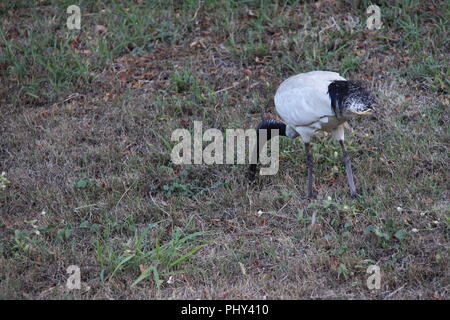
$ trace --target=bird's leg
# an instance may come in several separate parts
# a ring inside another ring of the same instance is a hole
[[[306,157],[307,170],[308,174],[308,179],[307,183],[308,187],[308,198],[311,199],[316,197],[316,195],[313,190],[313,161],[312,154],[310,150],[310,146],[311,147],[309,143],[305,143]]]
[[[345,147],[343,140],[339,140],[339,142],[341,146],[343,154],[343,162],[345,166],[350,192],[350,196],[352,199],[357,197],[356,191],[354,183],[352,171],[350,158]]]

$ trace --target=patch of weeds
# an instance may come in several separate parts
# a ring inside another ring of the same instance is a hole
[[[334,249],[331,253],[336,256],[341,256],[345,254],[348,250],[348,247],[344,246],[343,246],[341,247],[340,247],[336,249]]]
[[[297,216],[296,214],[296,219],[297,223],[303,226],[306,226],[311,224],[311,217],[307,215],[305,215],[305,211],[302,209],[298,209]]]
[[[46,100],[52,101],[60,94],[68,90],[79,81],[88,82],[90,78],[89,73],[91,67],[88,61],[82,56],[74,51],[70,46],[71,41],[74,41],[73,37],[66,35],[62,35],[50,33],[46,34],[37,34],[31,33],[25,41],[21,41],[7,40],[4,33],[0,31],[0,46],[2,50],[0,57],[0,61],[8,64],[7,73],[9,77],[20,84],[18,95],[25,96],[33,102],[40,102]]]
[[[338,147],[329,136],[320,139],[316,139],[315,143],[312,144],[312,152],[314,159],[314,164],[321,170],[325,171],[329,171],[335,166],[339,165],[341,161],[341,153]]]
[[[339,69],[339,72],[344,76],[346,76],[355,72],[357,72],[360,66],[361,62],[362,59],[358,56],[354,55],[349,55],[342,59]]]
[[[344,277],[346,279],[350,276],[350,272],[344,263],[340,263],[336,269],[336,272],[338,276],[338,280],[341,276]]]
[[[264,58],[266,56],[270,53],[270,50],[268,46],[264,43],[259,40],[259,41],[252,42],[248,42],[243,46],[242,51],[238,51],[240,55],[241,60],[247,65],[251,65],[252,64],[261,62]]]
[[[277,200],[278,200],[283,203],[285,203],[287,201],[292,198],[292,193],[286,190],[282,190],[280,194],[278,196]]]
[[[198,198],[203,194],[226,185],[226,183],[220,182],[215,183],[211,185],[209,185],[205,182],[198,179],[195,179],[188,182],[183,182],[179,177],[175,177],[169,184],[165,184],[162,188],[168,198],[174,196],[179,195],[191,198]]]
[[[193,115],[197,115],[200,110],[199,115],[205,116],[205,109],[200,101],[196,97],[192,95],[194,93],[190,92],[185,96],[174,96],[170,97],[167,101],[168,112],[177,116],[183,115],[187,115],[191,116]]]
[[[169,78],[169,90],[171,90],[172,95],[159,97],[159,100],[152,102],[163,112],[158,116],[163,119],[168,115],[192,115],[197,114],[206,117],[206,107],[215,103],[217,97],[213,90],[200,78],[193,74],[191,70],[187,68],[182,68],[180,69],[175,69],[171,74]]]
[[[383,228],[378,226],[372,225],[370,225],[364,230],[365,234],[373,234],[385,243],[391,239],[391,236],[386,232],[385,232]]]
[[[184,68],[180,70],[176,70],[171,74],[170,79],[170,88],[178,93],[181,93],[189,91],[192,89],[195,89],[199,87],[199,85],[197,81],[193,76],[191,72],[187,69]]]
[[[86,220],[84,220],[84,221],[80,223],[79,227],[81,230],[85,230],[92,233],[96,233],[101,229],[101,225],[94,223],[92,223]]]
[[[100,277],[103,280],[108,280],[127,270],[136,270],[140,269],[141,273],[130,286],[135,286],[145,279],[152,278],[156,287],[159,289],[162,283],[162,278],[179,273],[185,273],[193,270],[188,268],[192,258],[197,252],[203,248],[205,241],[201,239],[209,232],[203,231],[186,234],[180,227],[174,227],[169,236],[165,241],[158,235],[158,228],[162,222],[150,224],[142,230],[136,230],[135,235],[128,245],[124,244],[114,245],[108,240],[98,239],[95,244],[95,248],[98,262],[101,268]]]
[[[376,224],[370,225],[364,229],[364,233],[365,235],[373,234],[377,239],[383,248],[392,248],[390,247],[400,248],[402,241],[406,239],[409,235],[408,231],[404,228],[398,226],[392,218],[387,218],[383,224]]]
[[[72,229],[69,223],[63,227],[59,229],[58,230],[56,234],[56,240],[60,242],[64,242],[69,240],[72,234]]]
[[[36,230],[20,229],[22,230],[16,229],[12,236],[13,249],[15,249],[17,254],[24,255],[28,255],[33,252],[39,251],[39,247],[43,240],[39,236],[38,232]]]
[[[108,26],[112,29],[111,36],[112,54],[115,56],[119,54],[130,52],[139,54],[147,52],[153,51],[156,41],[172,42],[180,38],[182,31],[181,31],[183,24],[177,22],[175,18],[167,8],[162,10],[157,2],[150,1],[140,5],[127,5],[126,3],[114,2],[111,8],[112,19],[108,22]]]
[[[95,179],[88,178],[84,177],[86,178],[82,178],[76,181],[75,186],[76,188],[83,189],[96,185],[96,183]]]
[[[355,203],[351,202],[352,203],[339,203],[335,201],[330,197],[321,201],[319,201],[312,203],[308,206],[308,209],[318,211],[322,217],[331,217],[336,220],[338,217],[348,215],[348,214],[355,215],[359,215],[360,211]]]
[[[447,62],[443,59],[439,59],[434,55],[430,55],[419,60],[421,61],[416,61],[408,66],[408,75],[417,81],[423,81],[425,85],[431,88],[436,91],[441,91],[445,92],[450,86],[450,68]]]
[[[191,196],[193,195],[193,191],[191,189],[192,184],[191,183],[187,184],[179,183],[179,179],[175,178],[173,182],[167,185],[164,185],[162,189],[165,191],[167,196],[170,197],[175,194],[180,194],[186,196]]]
[[[170,178],[162,187],[162,191],[164,191],[166,197],[169,198],[176,196],[181,196],[188,197],[194,199],[198,198],[204,194],[222,187],[227,187],[229,183],[223,182],[211,183],[200,178],[193,177],[187,169],[186,170],[187,166],[186,166],[178,172],[176,176]]]

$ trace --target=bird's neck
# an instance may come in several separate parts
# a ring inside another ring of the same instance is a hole
[[[264,120],[258,125],[257,129],[257,133],[258,135],[260,129],[267,129],[267,133],[268,141],[271,137],[271,130],[274,129],[280,130],[277,133],[281,136],[286,136],[286,124],[282,122],[272,119],[266,119],[268,120]]]

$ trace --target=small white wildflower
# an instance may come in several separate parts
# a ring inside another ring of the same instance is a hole
[[[338,152],[336,151],[334,151],[334,158],[338,158]]]
[[[329,201],[333,200],[332,199],[331,196],[328,196],[327,199]]]
[[[257,215],[260,216],[264,213],[262,210],[258,210]]]
[[[422,216],[426,215],[426,212],[420,212],[421,217]]]
[[[347,211],[351,208],[347,205],[344,205],[343,208],[343,209]]]
[[[168,280],[166,282],[169,284],[173,284],[174,282],[174,277],[172,276],[170,276]]]
[[[241,271],[241,273],[245,276],[247,275],[245,267],[243,263],[239,262],[237,263],[239,264]]]
[[[6,175],[6,172],[4,171],[2,171],[1,175],[4,176]]]
[[[129,238],[126,243],[125,246],[126,244],[126,246],[131,248],[132,247],[134,242],[132,238]]]
[[[397,212],[401,212],[404,210],[400,207],[398,207],[396,208]]]
[[[413,228],[411,231],[415,233],[417,233],[419,230],[417,228]]]
[[[38,235],[40,235],[40,231],[39,230],[35,230],[35,234]]]
[[[439,224],[439,221],[436,220],[432,222],[435,224]]]
[[[46,211],[44,210],[42,210],[41,215],[44,216],[46,215]]]

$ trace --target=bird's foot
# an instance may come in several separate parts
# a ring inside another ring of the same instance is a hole
[[[317,194],[319,193],[312,191],[314,192],[308,192],[307,200],[308,198],[308,200],[312,200],[317,199]]]
[[[359,199],[360,198],[360,194],[359,196],[355,191],[355,193],[351,193],[350,196],[350,197],[352,200]]]

